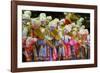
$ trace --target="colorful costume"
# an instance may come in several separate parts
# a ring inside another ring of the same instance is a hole
[[[41,45],[39,53],[40,60],[45,60],[45,59],[47,56],[47,50],[46,46]]]
[[[53,48],[53,60],[56,60],[57,58],[57,52],[56,48]]]
[[[76,41],[75,40],[71,38],[69,44],[70,42],[71,53],[72,59],[76,59],[75,50],[74,45],[75,47]]]
[[[66,35],[66,36],[63,37],[63,40],[65,48],[65,54],[67,58],[71,57],[71,50],[69,40],[70,42],[70,37]]]
[[[60,57],[62,56],[65,57],[65,50],[63,46],[61,46],[60,48],[59,46],[58,55]]]

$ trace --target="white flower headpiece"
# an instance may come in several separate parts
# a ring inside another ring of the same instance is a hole
[[[22,16],[23,19],[30,19],[31,15],[31,11],[24,11],[24,14]]]
[[[52,16],[47,16],[47,20],[51,21],[52,20]]]
[[[39,17],[40,19],[40,21],[46,21],[46,14],[44,13],[40,13]]]
[[[72,28],[72,26],[70,25],[66,25],[64,28],[65,31],[70,32],[71,32]]]

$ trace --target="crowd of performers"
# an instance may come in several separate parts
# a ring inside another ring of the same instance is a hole
[[[54,16],[46,16],[46,13],[41,13],[37,16],[39,17],[33,18],[31,17],[32,13],[32,11],[24,11],[22,15],[22,56],[23,62],[28,62],[45,61],[51,61],[68,60],[74,60],[85,59],[89,59],[90,57],[90,37],[89,30],[85,28],[84,24],[82,22],[86,20],[82,17],[75,15],[75,13],[64,13],[65,17],[63,19],[57,18],[51,18]]]

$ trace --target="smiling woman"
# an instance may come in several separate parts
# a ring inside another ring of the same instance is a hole
[[[15,48],[13,49],[12,50],[12,71],[29,71],[31,70],[36,71],[40,69],[41,70],[63,69],[68,68],[77,68],[82,67],[80,68],[87,67],[93,67],[97,65],[96,58],[97,60],[96,51],[96,41],[96,31],[96,20],[93,19],[96,19],[96,6],[81,5],[61,4],[50,3],[32,2],[15,1],[13,2],[12,3],[12,31],[13,31],[17,32],[15,33],[12,32],[12,48]],[[15,17],[13,17],[13,15],[18,15]],[[16,40],[17,38],[17,42]],[[95,43],[94,41],[95,39]]]

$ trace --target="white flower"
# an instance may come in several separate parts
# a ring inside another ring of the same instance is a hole
[[[78,33],[83,35],[84,33],[84,29],[80,29],[79,31],[80,32]]]
[[[73,31],[77,31],[79,29],[75,27],[74,29],[73,27]]]
[[[76,28],[80,28],[80,25],[75,25]]]
[[[33,25],[40,26],[41,24],[41,23],[38,18],[35,18],[31,19],[32,26]]]
[[[31,11],[24,11],[24,14],[31,16]]]
[[[61,19],[59,22],[60,25],[64,24],[65,20],[66,19]]]
[[[64,12],[64,15],[67,15],[68,13],[69,12]]]
[[[40,21],[46,21],[46,14],[44,13],[40,13],[40,17],[39,15]]]
[[[80,32],[78,33],[83,35],[84,34],[88,34],[88,32],[89,34],[88,29],[81,29],[78,31]]]
[[[24,11],[24,14],[22,15],[22,19],[30,19],[31,15],[31,11]]]
[[[23,14],[22,17],[22,19],[30,19],[30,15],[27,14]]]
[[[77,19],[77,25],[80,25],[81,27],[83,20],[84,22],[84,18],[81,17],[78,21]]]
[[[70,32],[71,32],[72,28],[72,26],[70,25],[66,25],[64,28],[65,31]]]
[[[56,28],[59,21],[60,20],[56,18],[50,22],[49,23],[49,27],[53,27]]]
[[[51,21],[52,20],[52,16],[47,16],[47,20]]]
[[[71,24],[73,28],[76,24],[75,23],[71,23]]]
[[[46,15],[45,13],[40,13],[39,20],[41,23],[40,24],[44,26],[46,25],[46,18],[47,20]]]
[[[35,23],[36,25],[40,25],[41,24],[39,20],[36,20]]]
[[[73,35],[77,35],[77,32],[75,31],[72,32]]]
[[[84,20],[85,19],[81,17],[79,20],[79,22],[83,22]]]
[[[55,23],[58,23],[59,21],[58,17],[57,19],[56,17],[54,20]]]
[[[84,30],[85,34],[89,34],[88,29],[86,29]]]
[[[85,29],[85,26],[83,24],[80,29]]]

